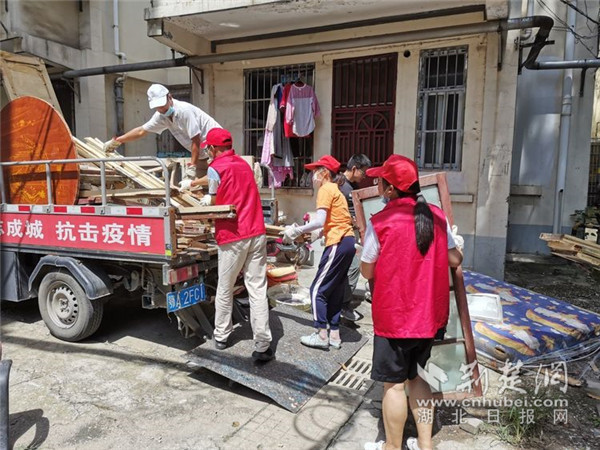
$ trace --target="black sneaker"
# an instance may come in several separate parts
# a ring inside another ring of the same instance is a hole
[[[223,350],[227,348],[227,342],[217,341],[219,340],[214,339],[214,345],[217,350]]]
[[[272,360],[275,356],[273,350],[269,347],[266,351],[262,352],[254,351],[252,354],[252,358],[256,361],[264,361],[264,362]]]

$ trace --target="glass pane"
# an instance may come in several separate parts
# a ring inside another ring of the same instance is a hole
[[[457,338],[462,339],[463,335],[460,319],[458,312],[456,300],[454,292],[450,292],[450,308],[448,324],[446,330],[445,339]]]
[[[431,186],[426,186],[421,189],[423,195],[427,202],[427,203],[432,204],[441,208],[442,207],[438,189],[437,185],[429,185]]]
[[[453,392],[457,391],[457,386],[466,382],[461,377],[465,374],[460,371],[461,364],[466,364],[466,351],[463,343],[437,345],[432,348],[431,355],[426,367],[426,371],[429,375],[427,382],[430,384],[432,392]],[[435,374],[440,374],[440,368],[447,377],[447,381],[443,382],[439,379],[444,377],[436,377]],[[433,366],[437,366],[438,370]]]

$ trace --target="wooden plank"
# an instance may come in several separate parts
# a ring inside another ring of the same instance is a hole
[[[233,211],[228,213],[218,213],[192,214],[186,217],[187,219],[192,220],[205,221],[217,219],[232,219],[236,217],[236,215]]]
[[[193,214],[214,213],[224,213],[235,212],[235,205],[212,205],[210,206],[184,207],[179,208],[179,214],[181,217]]]
[[[3,51],[0,51],[0,71],[2,72],[3,84],[6,94],[10,100],[25,96],[31,96],[44,100],[52,105],[61,117],[63,117],[59,103],[46,70],[44,62],[39,58],[31,56],[18,55]]]
[[[107,196],[115,198],[165,198],[165,193],[164,189],[129,189],[123,188],[125,189],[106,189]],[[101,191],[96,189],[94,190],[80,190],[80,197],[101,197]]]

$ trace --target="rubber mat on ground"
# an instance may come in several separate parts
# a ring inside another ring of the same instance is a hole
[[[343,365],[366,343],[367,339],[357,331],[341,325],[340,331],[343,342],[341,349],[330,348],[326,350],[305,347],[300,342],[300,337],[313,332],[313,322],[310,314],[290,307],[278,306],[270,311],[270,323],[273,341],[271,346],[275,351],[275,359],[268,362],[254,362],[251,356],[253,349],[252,331],[249,322],[244,322],[241,327],[236,328],[230,337],[228,347],[224,350],[217,350],[211,341],[203,343],[184,356],[191,367],[203,367],[269,397],[286,409],[292,412],[298,412],[307,401],[314,396]]]

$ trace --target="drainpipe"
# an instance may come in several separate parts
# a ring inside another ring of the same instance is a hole
[[[533,16],[534,10],[534,4],[533,0],[525,0],[526,8],[526,16],[529,17]],[[521,29],[521,37],[520,41],[523,42],[527,41],[531,36],[533,32],[532,28]]]
[[[563,213],[564,196],[564,192],[566,181],[566,172],[569,149],[569,142],[572,106],[573,67],[568,67],[565,71],[563,78],[561,119],[560,120],[558,161],[556,177],[555,197],[553,219],[553,233],[561,233]],[[575,41],[574,34],[570,30],[575,30],[576,22],[576,0],[574,1],[569,1],[567,7],[567,25],[569,29],[566,34],[564,53],[565,61],[571,61],[574,56]]]
[[[115,106],[117,129],[117,135],[122,135],[124,132],[124,107],[123,86],[126,79],[126,73],[121,73],[114,83]],[[113,22],[114,44],[114,54],[121,59],[122,64],[126,65],[127,58],[125,53],[120,51],[120,41],[119,18],[119,0],[113,0]]]

